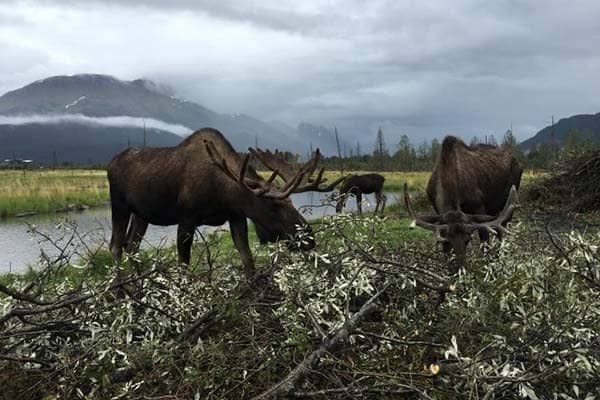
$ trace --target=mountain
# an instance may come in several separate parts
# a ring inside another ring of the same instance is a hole
[[[3,159],[14,158],[33,159],[37,164],[52,165],[55,161],[58,166],[64,163],[83,165],[101,164],[106,163],[114,155],[130,146],[142,147],[146,135],[146,142],[156,146],[173,146],[181,142],[181,137],[167,132],[153,129],[130,128],[119,128],[68,123],[56,124],[35,124],[0,125],[0,163]]]
[[[543,143],[550,143],[555,142],[556,144],[563,145],[569,132],[576,129],[580,133],[585,135],[589,134],[591,139],[596,142],[600,143],[600,113],[596,114],[587,114],[575,115],[567,118],[561,119],[555,124],[546,127],[541,130],[532,137],[522,142],[521,145],[524,150],[530,150]]]
[[[308,152],[310,139],[302,138],[302,131],[280,124],[270,124],[244,114],[230,115],[217,113],[198,104],[175,97],[170,89],[144,79],[124,81],[105,75],[84,74],[69,76],[56,76],[34,82],[19,89],[8,92],[0,97],[0,159],[12,157],[27,158],[47,162],[47,154],[60,153],[63,161],[104,163],[117,152],[127,147],[128,140],[131,145],[139,145],[145,128],[147,132],[146,139],[149,146],[173,145],[181,141],[181,137],[203,127],[213,127],[221,130],[237,149],[241,151],[258,143],[261,147],[295,151],[299,153]],[[328,138],[321,141],[314,140],[313,146],[330,145]],[[85,143],[95,143],[91,147]]]

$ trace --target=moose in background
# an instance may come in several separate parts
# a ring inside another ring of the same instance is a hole
[[[467,246],[476,230],[482,242],[487,242],[491,232],[500,238],[508,232],[505,227],[512,217],[516,192],[519,187],[523,170],[508,146],[495,146],[484,144],[469,146],[455,136],[447,136],[443,141],[437,161],[427,186],[427,195],[436,214],[418,216],[413,209],[406,183],[404,187],[405,204],[414,225],[433,231],[445,252],[454,251],[456,261],[455,266],[464,265]]]
[[[315,187],[310,191],[327,192],[333,191],[341,182],[338,201],[336,207],[336,212],[341,212],[349,195],[354,195],[356,198],[358,211],[362,215],[362,194],[368,194],[375,193],[376,203],[375,213],[380,209],[382,214],[385,206],[386,198],[383,192],[383,186],[385,179],[382,175],[376,174],[365,174],[363,175],[350,175],[339,178],[330,184]],[[257,149],[249,149],[261,162],[264,166],[273,171],[277,171],[287,183],[290,181],[294,175],[298,173],[300,167],[284,158],[284,153],[273,151]],[[318,148],[316,152],[316,157],[320,156]]]
[[[375,213],[379,211],[383,214],[386,202],[386,197],[383,191],[383,187],[385,179],[382,175],[374,173],[369,174],[357,175],[350,175],[346,176],[339,190],[339,198],[336,207],[336,212],[340,213],[343,209],[349,195],[354,195],[356,199],[357,209],[360,215],[362,215],[362,195],[374,193],[376,202]]]

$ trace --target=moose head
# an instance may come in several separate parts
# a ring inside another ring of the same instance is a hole
[[[509,233],[505,225],[512,217],[516,195],[516,189],[514,185],[511,188],[503,209],[497,216],[481,214],[468,214],[461,211],[460,209],[448,211],[441,215],[424,215],[418,216],[413,207],[408,190],[408,186],[405,182],[404,187],[404,195],[405,205],[410,217],[412,220],[411,227],[418,226],[430,230],[434,233],[437,242],[441,243],[443,248],[446,252],[453,250],[457,267],[465,264],[467,246],[471,240],[472,234],[477,231],[483,231],[487,233],[496,235],[501,239],[504,235]]]
[[[211,141],[205,141],[207,151],[212,160],[219,168],[251,194],[251,198],[241,198],[237,200],[246,203],[239,207],[249,209],[246,213],[250,219],[254,222],[257,235],[261,243],[273,242],[281,240],[287,240],[290,249],[311,250],[315,245],[312,230],[304,218],[295,208],[290,198],[290,194],[315,190],[325,181],[323,177],[324,168],[321,168],[316,177],[312,177],[319,161],[320,155],[318,150],[314,158],[292,171],[283,166],[282,171],[275,167],[269,178],[265,180],[261,179],[249,165],[251,154],[267,154],[259,150],[249,148],[250,153],[245,155],[241,163],[239,172],[235,172],[229,165],[224,158],[220,156],[217,149]],[[284,181],[282,186],[275,185],[275,181],[278,176]]]

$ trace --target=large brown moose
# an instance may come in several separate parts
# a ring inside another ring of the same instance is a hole
[[[519,187],[523,170],[507,145],[498,147],[484,144],[469,146],[455,136],[447,136],[442,143],[441,150],[427,187],[427,195],[437,215],[417,216],[412,206],[406,183],[403,188],[406,207],[413,221],[412,226],[416,225],[434,232],[438,241],[442,243],[444,251],[454,250],[456,260],[455,267],[464,265],[467,246],[473,233],[477,230],[482,242],[489,240],[489,233],[495,234],[500,238],[507,233],[506,225],[512,217],[516,192]]]
[[[308,179],[314,173],[318,160],[318,156],[304,164],[281,188],[274,185],[278,172],[274,172],[268,180],[262,179],[249,164],[249,155],[242,158],[220,132],[214,129],[205,128],[195,132],[175,147],[134,149],[128,149],[115,156],[108,167],[113,226],[110,247],[114,260],[120,259],[124,247],[129,252],[137,250],[149,223],[157,225],[177,225],[177,247],[180,262],[188,264],[190,260],[191,245],[196,227],[202,225],[218,226],[228,221],[234,244],[240,254],[245,272],[250,278],[254,273],[254,262],[249,248],[247,232],[247,217],[254,222],[259,239],[262,243],[291,239],[289,247],[307,250],[314,247],[314,240],[311,236],[311,230],[306,221],[293,205],[289,197],[293,193],[311,190],[322,183],[322,170],[316,179]]]
[[[385,179],[382,175],[373,173],[372,174],[354,175],[350,175],[346,176],[339,190],[339,198],[336,207],[336,212],[340,213],[343,209],[347,199],[350,194],[354,195],[356,199],[358,212],[362,215],[362,194],[368,194],[375,193],[376,204],[375,213],[379,210],[383,214],[386,202],[386,197],[383,191],[383,187]]]

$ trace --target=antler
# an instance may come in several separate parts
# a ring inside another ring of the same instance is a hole
[[[442,230],[447,229],[448,225],[440,223],[443,221],[441,216],[432,216],[434,215],[426,216],[417,216],[412,204],[408,190],[408,186],[405,181],[404,188],[404,195],[405,205],[408,213],[412,220],[410,227],[413,228],[417,226],[433,231],[435,235],[438,240],[443,240],[441,233]]]
[[[282,179],[286,182],[288,182],[295,176],[297,172],[297,168],[293,166],[284,159],[277,149],[274,153],[269,150],[263,150],[257,147],[258,148],[248,148],[249,152],[255,156],[265,166],[269,169],[273,171],[278,170]]]
[[[321,168],[315,178],[312,177],[316,169],[321,157],[320,149],[317,149],[313,158],[300,166],[293,165],[285,160],[277,150],[274,154],[269,150],[265,151],[259,148],[249,148],[249,151],[259,159],[268,169],[280,171],[280,175],[285,182],[289,182],[300,173],[305,174],[303,179],[293,192],[298,193],[309,191],[326,192],[330,192],[341,182],[346,178],[341,177],[326,186],[321,186],[326,180],[323,176],[324,168]]]
[[[345,179],[345,176],[339,178],[330,184],[325,186],[321,186],[327,179],[323,178],[324,168],[321,168],[316,178],[316,179],[309,178],[308,183],[302,186],[300,186],[294,191],[297,193],[309,191],[324,192],[329,192],[333,190],[337,185]]]
[[[472,224],[475,228],[482,228],[493,234],[500,235],[511,233],[502,225],[507,221],[511,219],[515,207],[514,203],[516,199],[516,195],[517,191],[514,185],[510,189],[508,197],[502,210],[496,217],[485,215],[477,215],[467,216],[478,223]]]
[[[246,177],[250,157],[249,153],[245,155],[242,161],[238,174],[229,166],[224,157],[221,156],[213,142],[205,140],[204,142],[208,154],[212,161],[227,175],[232,179],[257,196],[276,199],[283,199],[289,196],[300,184],[306,172],[300,171],[285,184],[282,188],[272,188],[272,184],[279,174],[279,170],[274,170],[270,177],[264,182],[252,179]]]
[[[502,225],[511,218],[515,208],[514,204],[516,197],[516,188],[513,184],[511,188],[503,209],[497,216],[474,214],[467,214],[461,213],[467,221],[465,225],[469,227],[471,231],[478,229],[484,229],[493,234],[499,235],[510,234],[510,232]],[[412,205],[408,191],[408,186],[405,182],[404,187],[404,198],[406,207],[409,214],[412,219],[411,227],[417,226],[434,231],[439,240],[441,237],[441,232],[445,229],[449,228],[444,216],[417,216]]]

